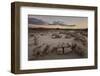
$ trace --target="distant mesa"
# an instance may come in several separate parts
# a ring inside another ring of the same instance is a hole
[[[30,24],[34,24],[39,25],[48,24],[46,22],[40,19],[34,18],[28,18],[28,23]]]

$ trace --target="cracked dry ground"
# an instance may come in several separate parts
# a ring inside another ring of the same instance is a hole
[[[45,29],[47,30],[41,29],[29,29],[28,34],[28,60],[41,60],[56,59],[66,59],[87,58],[88,53],[86,52],[88,52],[87,49],[88,51],[87,44],[88,44],[87,41],[87,29],[82,29],[66,30],[59,30],[55,29],[57,30]]]

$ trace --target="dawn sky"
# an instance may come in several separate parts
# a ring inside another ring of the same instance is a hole
[[[86,17],[78,17],[64,16],[53,16],[39,15],[29,15],[28,18],[35,18],[40,19],[48,23],[51,23],[55,21],[60,21],[65,23],[63,24],[73,25],[77,25],[78,27],[82,27],[87,28],[88,24],[88,18]]]

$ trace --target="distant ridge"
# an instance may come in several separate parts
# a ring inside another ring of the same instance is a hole
[[[36,29],[88,29],[86,28],[80,28],[74,27],[77,25],[47,25],[49,24],[45,25],[47,24],[43,25],[36,25],[30,24],[29,23],[28,28],[29,28],[33,29],[31,28]]]

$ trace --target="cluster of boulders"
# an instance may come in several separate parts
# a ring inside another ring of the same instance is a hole
[[[55,46],[44,44],[36,46],[33,50],[33,56],[36,57],[46,56],[46,55],[54,53],[58,55],[68,54],[68,53],[72,52],[72,46],[71,45],[67,43],[66,45],[64,44],[65,45],[58,44],[60,45],[55,45]]]
[[[70,45],[70,47],[68,47],[68,45],[60,47],[48,46],[50,45],[43,44],[45,45],[38,46],[33,49],[33,56],[37,58],[37,57],[46,56],[46,55],[54,53],[58,55],[65,55],[63,54],[67,55],[69,53],[73,52],[80,56],[81,57],[87,56],[86,55],[87,51],[86,47],[82,46],[84,45],[74,44]]]

